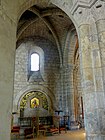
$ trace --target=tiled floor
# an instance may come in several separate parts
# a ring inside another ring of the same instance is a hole
[[[85,131],[83,130],[78,130],[76,131],[67,131],[67,133],[63,132],[60,134],[56,134],[52,136],[45,136],[47,137],[42,136],[38,137],[39,138],[29,139],[25,139],[23,138],[19,140],[85,140]],[[15,140],[17,139],[12,139]]]

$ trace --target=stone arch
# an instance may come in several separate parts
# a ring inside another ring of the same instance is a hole
[[[78,33],[78,27],[76,22],[72,14],[71,10],[73,5],[73,1],[69,2],[61,1],[59,2],[51,0],[50,1],[48,0],[42,0],[44,1],[38,0],[29,0],[31,1],[24,2],[19,9],[18,12],[17,22],[18,22],[22,14],[28,9],[32,11],[33,13],[37,14],[38,11],[37,10],[33,11],[32,9],[29,9],[34,5],[38,3],[40,4],[41,3],[45,3],[49,5],[51,3],[58,7],[59,8],[64,12],[66,13],[64,14],[67,14],[69,18],[70,18],[74,25]],[[57,36],[54,30],[49,22],[42,17],[40,16],[39,12],[37,16],[41,17],[42,21],[43,19],[44,22],[48,27],[52,33],[54,38],[55,38],[56,43],[58,50],[60,58],[60,63],[62,68],[63,62],[63,53],[61,49],[61,45]]]
[[[55,109],[56,108],[55,103],[55,99],[56,101],[54,94],[47,88],[41,85],[30,85],[24,88],[14,97],[13,105],[14,109],[13,107],[13,112],[17,112],[19,110],[20,104],[21,99],[28,93],[32,91],[37,91],[41,92],[46,95],[47,98],[49,103],[50,103],[51,107],[51,109]]]
[[[68,63],[69,61],[73,61],[71,60],[71,57],[73,57],[74,54],[74,51],[75,51],[75,46],[76,44],[74,43],[72,44],[73,41],[75,41],[75,38],[73,38],[75,33],[76,33],[76,30],[75,27],[73,27],[68,30],[67,36],[66,35],[65,46],[64,45],[63,64],[64,62]],[[72,52],[73,51],[73,54],[69,55],[69,52]],[[71,40],[72,40],[72,43]],[[74,46],[72,47],[72,46]],[[71,38],[71,39],[70,39]],[[73,40],[72,39],[73,39]],[[73,63],[72,64],[73,64]]]
[[[76,30],[77,31],[77,35],[78,33],[79,35],[78,28],[76,21],[74,19],[72,14],[70,8],[69,0],[67,1],[69,2],[65,1],[67,2],[63,2],[66,0],[62,1],[58,2],[60,1],[57,2],[57,0],[56,1],[50,0],[50,2],[53,2],[51,3],[55,5],[66,13],[72,21],[74,25],[74,27],[73,31]],[[39,3],[43,2],[40,0],[39,1],[35,0],[30,0],[28,3],[28,1],[23,4],[20,9],[18,13],[18,22],[19,20],[19,19],[24,12],[28,9],[34,5],[38,3]],[[68,44],[69,37],[72,31],[70,31],[71,29],[68,31],[67,40],[65,42],[65,46]],[[44,3],[45,2],[49,3],[49,0],[43,0]],[[64,49],[64,53],[66,53],[65,50],[65,48]],[[67,56],[70,58],[67,59],[71,59],[70,56]],[[72,66],[73,68],[73,64],[72,62]],[[71,56],[72,58],[73,56],[74,55]],[[64,57],[63,58],[66,60]],[[69,42],[70,44],[70,41]],[[75,47],[75,44],[74,45]],[[68,64],[68,61],[67,62]]]

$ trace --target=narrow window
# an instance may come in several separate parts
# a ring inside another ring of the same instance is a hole
[[[31,71],[38,71],[39,69],[39,55],[37,53],[33,53],[31,56]]]

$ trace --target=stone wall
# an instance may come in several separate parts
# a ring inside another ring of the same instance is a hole
[[[59,72],[60,66],[59,55],[56,46],[53,45],[50,41],[40,38],[36,38],[21,44],[17,49],[16,52],[15,68],[15,72],[14,89],[14,99],[20,91],[25,88],[27,89],[27,86],[40,85],[47,87],[51,91],[54,96],[56,95],[56,91],[55,86],[57,82],[58,76],[59,78]],[[40,72],[33,72],[36,74],[31,74],[29,68],[30,63],[29,60],[29,54],[31,50],[35,50],[37,47],[41,48],[43,50],[44,54],[44,59],[42,63],[40,64],[41,66],[44,61],[43,70],[42,72],[40,69]]]
[[[83,0],[78,0],[72,1],[66,0],[43,0],[45,2],[47,1],[47,5],[51,2],[66,12],[73,21],[76,27],[79,36],[80,54],[80,66],[81,74],[82,88],[84,99],[86,132],[87,134],[87,140],[101,140],[105,139],[105,101],[104,74],[104,47],[105,33],[104,29],[105,25],[105,4],[104,0],[88,0],[84,2]],[[20,0],[16,1],[12,0],[2,0],[0,4],[0,42],[0,71],[1,75],[0,82],[0,102],[1,106],[0,110],[1,114],[0,121],[1,126],[0,127],[0,138],[4,140],[10,140],[10,130],[11,110],[13,90],[13,80],[14,64],[14,60],[16,37],[17,21],[18,23],[19,18],[24,11],[38,2],[42,3],[42,0],[37,1],[38,0],[32,0],[28,1],[24,0]],[[4,100],[6,100],[6,104],[4,104]],[[63,72],[59,73],[62,74]],[[61,84],[62,86],[62,81]],[[60,85],[59,88],[60,90]]]

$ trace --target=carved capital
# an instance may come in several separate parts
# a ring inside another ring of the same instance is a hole
[[[91,12],[95,20],[96,21],[101,19],[105,19],[105,13],[104,15],[105,11],[105,0],[99,0],[92,6],[91,11]]]
[[[73,5],[71,9],[72,16],[75,12],[75,10],[76,12],[79,7],[85,8],[89,8],[92,7],[97,0],[73,0]]]
[[[74,16],[75,21],[76,21],[78,26],[82,25],[83,24],[89,24],[90,14],[91,16],[91,10],[87,8],[81,7],[79,7],[75,12],[73,16]]]
[[[95,9],[93,8],[95,4],[95,6],[95,7],[99,7],[97,6],[96,6],[97,4],[97,0],[75,0],[75,2],[74,2],[72,7],[71,12],[74,18],[77,23],[78,27],[79,26],[83,24],[89,24],[90,23],[90,19],[93,18],[92,12],[92,8]],[[101,0],[100,1],[103,3]]]

